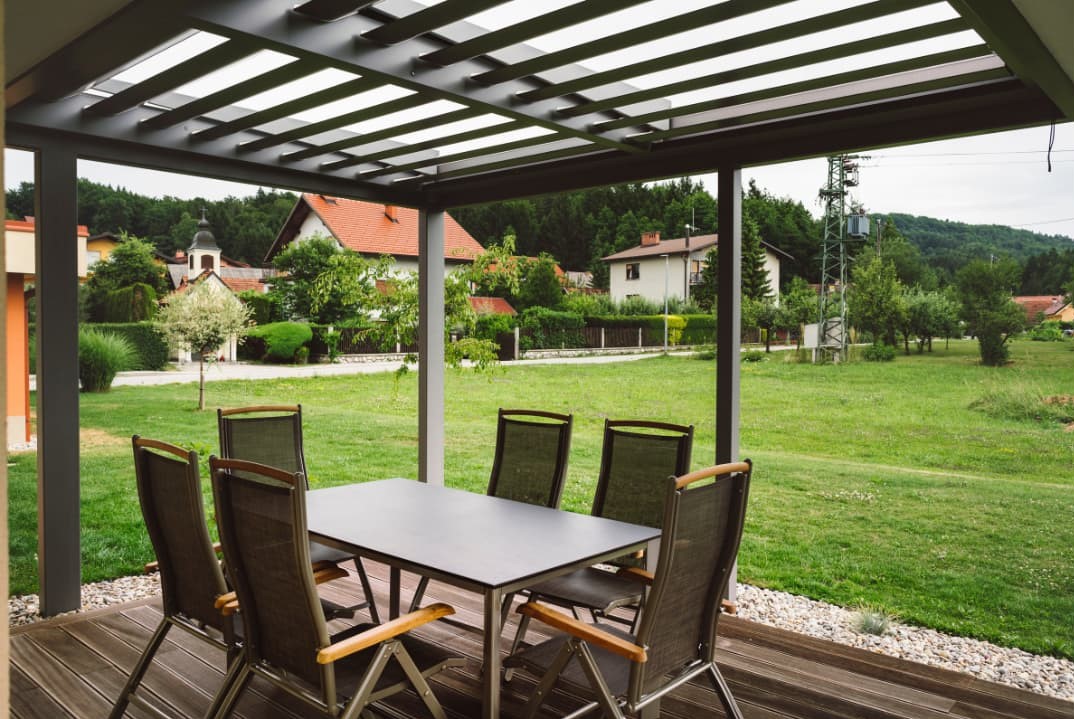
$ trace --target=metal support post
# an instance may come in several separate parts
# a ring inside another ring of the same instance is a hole
[[[422,208],[419,212],[419,417],[419,480],[440,486],[444,484],[444,424],[445,303],[444,288],[445,270],[444,257],[445,235],[445,211]]]

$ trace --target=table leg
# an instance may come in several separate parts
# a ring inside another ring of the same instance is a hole
[[[400,599],[401,577],[401,571],[399,568],[392,566],[389,572],[390,585],[389,590],[389,619],[396,619],[400,614]]]
[[[483,686],[483,710],[482,715],[484,719],[498,719],[500,714],[500,688],[502,663],[500,649],[502,594],[499,589],[490,589],[485,592],[484,605],[484,655],[482,680]]]

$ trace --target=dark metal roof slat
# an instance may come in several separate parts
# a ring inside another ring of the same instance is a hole
[[[397,143],[390,147],[380,147],[368,152],[362,152],[361,148],[353,151],[353,157],[324,163],[323,167],[334,169],[365,163],[370,163],[379,161],[389,157],[417,152],[423,150],[467,141],[500,133],[519,129],[526,126],[520,121],[511,121],[492,126],[479,128],[405,145]],[[416,131],[407,129],[402,132],[409,132]]]
[[[566,82],[554,84],[519,95],[519,99],[525,101],[541,100],[572,93],[641,75],[645,75],[724,55],[798,38],[818,32],[869,20],[934,3],[935,0],[877,0],[867,4],[769,28],[708,44],[595,73]],[[964,30],[968,26],[961,20],[950,21]]]
[[[695,113],[803,92],[827,86],[833,86],[931,66],[989,55],[991,51],[987,45],[983,44],[906,60],[898,61],[791,83],[737,95],[718,98],[605,122],[597,123],[598,129],[612,129],[642,125],[652,121],[686,116]]]
[[[622,95],[618,97],[563,108],[560,113],[569,117],[601,111],[605,109],[624,106],[654,97],[666,97],[688,91],[716,86],[720,84],[758,77],[778,72],[828,61],[856,56],[866,52],[892,48],[908,43],[943,36],[966,29],[965,22],[957,18],[925,26],[917,27],[811,51],[702,76],[695,77],[661,86]]]
[[[428,103],[428,99],[415,93],[383,103],[370,105],[364,108],[316,122],[301,125],[281,133],[271,135],[244,145],[243,149],[257,150],[333,130],[344,126],[361,122],[380,116],[420,106]],[[344,138],[341,146],[347,146]],[[310,156],[322,153],[313,152]]]
[[[192,135],[193,140],[212,140],[237,131],[260,125],[352,95],[367,91],[381,84],[370,78],[361,77],[287,102],[254,112]]]
[[[496,154],[522,148],[546,143],[551,139],[558,139],[553,136],[547,135],[537,137],[527,138],[513,141],[500,145],[488,146],[455,153],[436,158],[441,163],[449,163],[490,154]],[[374,178],[417,169],[435,164],[426,161],[410,161],[398,164],[394,164],[375,170],[359,173],[360,178]]]
[[[444,66],[468,59],[542,35],[585,22],[650,0],[587,0],[515,24],[444,48],[422,56],[421,60],[434,65]]]
[[[438,125],[467,119],[480,115],[480,111],[467,108],[462,108],[445,113],[423,117],[399,125],[395,125],[368,133],[356,134],[351,137],[334,142],[283,155],[281,159],[285,161],[291,161],[304,159],[331,152],[336,152],[359,145],[366,145],[379,140],[422,130]]]
[[[513,80],[577,61],[679,33],[685,30],[721,22],[784,4],[794,0],[730,0],[724,3],[652,23],[557,51],[544,54],[528,60],[474,75],[471,79],[480,83],[490,85]]]
[[[509,1],[510,0],[445,0],[445,1],[383,24],[379,27],[363,33],[362,37],[373,42],[389,45],[429,32],[435,29],[463,19],[482,11]]]
[[[118,93],[86,107],[83,112],[89,115],[111,115],[130,109],[154,97],[250,55],[254,54],[259,48],[247,42],[230,40],[161,72]]]
[[[141,123],[142,129],[160,129],[212,111],[311,74],[320,69],[316,64],[306,61],[296,60],[284,66],[264,73],[248,80],[202,97],[185,104],[163,112],[152,118]]]
[[[307,0],[292,8],[293,13],[322,22],[331,22],[356,12],[375,3],[378,0]]]
[[[709,121],[699,118],[691,122],[681,121],[669,130],[651,133],[646,137],[653,142],[693,134],[794,116],[826,111],[859,104],[912,96],[947,88],[1006,80],[1010,80],[1010,74],[1002,65],[1002,61],[997,58],[993,67],[974,69],[964,74],[938,75],[907,83],[897,83],[874,89],[864,89],[860,92],[838,93],[838,88],[820,88],[831,91],[826,98],[811,101],[801,98],[801,104],[778,105],[778,100],[791,98],[774,98],[768,104],[773,106],[769,109],[758,109],[741,114],[716,117],[717,111],[700,115],[714,115]],[[918,74],[939,73],[943,67],[930,67],[915,72]]]
[[[569,138],[532,146],[528,149],[538,149],[538,152],[501,152],[495,154],[504,156],[494,160],[483,162],[461,161],[438,166],[436,180],[476,174],[489,171],[580,154],[601,151],[605,149],[577,138]],[[396,181],[396,185],[404,181]]]

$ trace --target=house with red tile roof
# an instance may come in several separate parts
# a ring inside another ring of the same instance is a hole
[[[513,316],[517,314],[516,310],[513,307],[506,299],[495,297],[484,297],[470,296],[469,301],[471,306],[477,315],[496,314],[509,315]]]
[[[418,268],[418,210],[404,207],[305,193],[299,199],[266,256],[266,261],[270,261],[290,243],[319,235],[333,238],[340,247],[352,250],[371,259],[386,255],[393,257],[399,272],[416,272]],[[445,214],[445,247],[444,258],[446,271],[468,264],[484,252],[484,248],[463,228],[449,214]]]
[[[1012,299],[1022,307],[1026,314],[1026,320],[1028,325],[1035,325],[1045,320],[1074,321],[1074,307],[1061,295],[1046,295],[1042,296],[1017,296]]]

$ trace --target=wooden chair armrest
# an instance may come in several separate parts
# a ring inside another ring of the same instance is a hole
[[[726,598],[721,601],[721,610],[725,613],[733,615],[737,615],[737,603],[729,601]]]
[[[648,571],[635,567],[622,567],[617,572],[618,575],[651,586],[654,580],[654,574]]]
[[[642,663],[647,661],[647,653],[645,648],[605,632],[595,625],[587,624],[567,615],[534,602],[527,602],[519,607],[517,611],[552,627],[566,632],[578,638],[617,654],[633,662]]]
[[[151,574],[155,573],[159,571],[159,564],[156,560],[149,562],[144,565],[144,574]]]
[[[455,613],[454,607],[443,603],[436,603],[408,613],[388,622],[376,626],[361,633],[342,640],[320,650],[317,655],[317,663],[328,664],[404,633],[424,624]]]
[[[335,565],[331,564],[328,566],[320,569],[316,569],[313,573],[313,577],[316,584],[320,584],[337,579],[349,576],[347,571]]]
[[[220,542],[217,542],[213,544],[213,548],[214,552],[218,554],[222,554],[223,551],[222,546]]]
[[[235,591],[231,591],[226,593],[219,595],[214,602],[214,608],[221,609],[227,604],[231,602],[237,602],[237,595]]]

